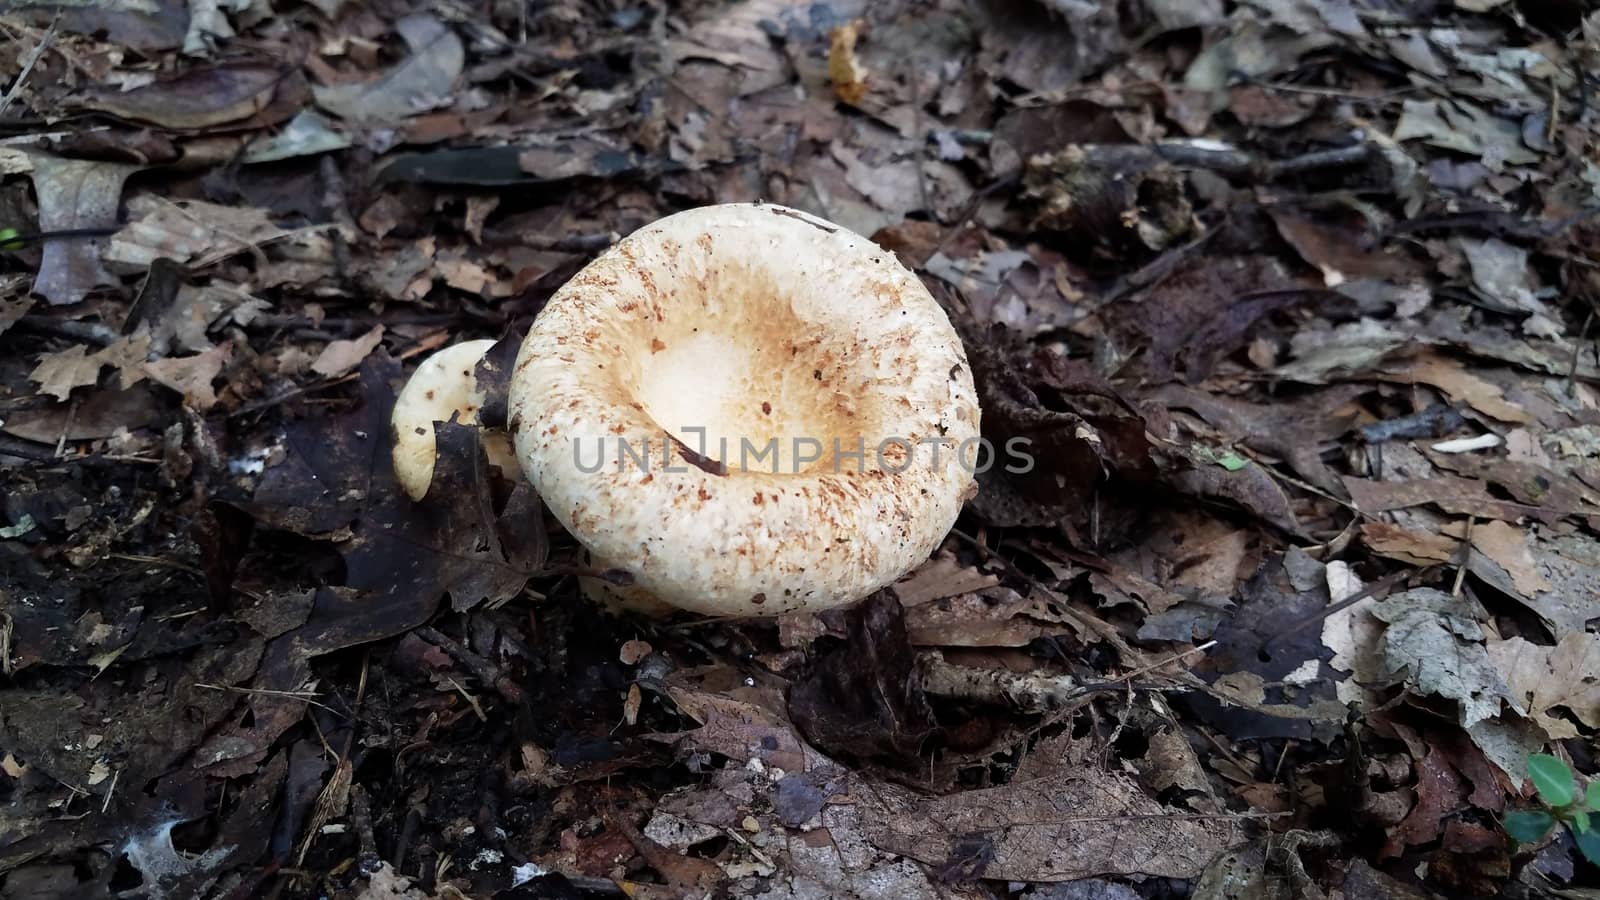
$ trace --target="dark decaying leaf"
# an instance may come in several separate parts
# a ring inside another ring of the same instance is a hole
[[[1181,260],[1174,271],[1136,301],[1114,305],[1107,315],[1117,331],[1138,336],[1139,344],[1147,344],[1153,375],[1164,380],[1179,372],[1191,384],[1202,382],[1225,357],[1243,347],[1263,320],[1276,313],[1308,305],[1331,302],[1325,291],[1296,289],[1277,262],[1260,257],[1218,256],[1209,254]]]
[[[513,146],[447,149],[396,155],[379,173],[381,180],[438,185],[497,187],[520,185],[551,185],[579,178],[618,178],[639,173],[645,164],[633,154],[591,141],[545,147],[519,147]]]
[[[374,354],[361,366],[362,406],[344,416],[313,420],[289,427],[285,436],[286,458],[268,471],[246,508],[264,524],[309,536],[326,535],[348,526],[351,536],[337,546],[346,563],[346,586],[367,593],[377,616],[393,605],[427,610],[446,592],[458,610],[486,600],[502,601],[514,596],[543,563],[546,550],[539,501],[528,485],[517,485],[497,515],[488,481],[489,471],[476,428],[443,422],[436,432],[438,456],[428,494],[420,501],[411,501],[398,486],[392,471],[389,419],[394,397],[390,382],[397,366],[386,355]],[[426,620],[425,615],[394,615],[397,620]]]
[[[515,330],[500,338],[481,358],[474,371],[477,392],[484,397],[478,415],[480,424],[487,428],[505,428],[507,424],[508,401],[511,376],[522,341],[523,334]]]
[[[1270,558],[1242,588],[1242,597],[1213,633],[1216,645],[1193,671],[1207,682],[1225,684],[1236,701],[1227,704],[1203,692],[1188,692],[1181,702],[1236,741],[1264,737],[1329,738],[1340,730],[1345,711],[1335,698],[1326,662],[1333,654],[1322,644],[1320,623],[1314,618],[1329,605],[1327,586],[1298,578],[1311,589],[1300,589],[1290,568],[1297,556]]]
[[[806,739],[824,752],[897,764],[915,770],[923,744],[937,727],[921,686],[900,603],[890,591],[880,591],[843,612],[846,629],[845,643],[820,657],[807,677],[791,686],[788,699],[790,716]]]
[[[1078,369],[1041,358],[1013,362],[1006,353],[1012,349],[1004,329],[995,326],[984,333],[969,328],[963,333],[984,417],[983,428],[986,441],[996,449],[991,467],[978,471],[979,494],[969,504],[984,520],[996,525],[1044,525],[1082,517],[1105,482],[1115,476],[1134,484],[1146,480],[1155,473],[1144,417],[1102,381]],[[1038,380],[1031,386],[1020,373],[1026,369]]]
[[[77,97],[77,104],[83,108],[173,129],[198,130],[237,122],[255,115],[267,108],[288,72],[275,66],[244,64],[191,69],[178,76],[126,91],[111,87],[93,87]]]

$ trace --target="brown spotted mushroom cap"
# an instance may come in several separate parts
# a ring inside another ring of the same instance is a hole
[[[521,347],[510,387],[509,424],[523,469],[558,519],[592,554],[597,566],[630,572],[635,590],[674,607],[710,615],[768,616],[844,605],[883,587],[926,558],[948,532],[974,485],[980,412],[963,346],[940,305],[894,255],[859,235],[797,210],[768,204],[727,204],[677,213],[632,234],[590,264],[551,298]]]
[[[428,492],[436,461],[435,421],[449,422],[454,414],[459,425],[476,424],[485,397],[476,390],[473,369],[495,341],[477,340],[450,346],[431,355],[422,363],[397,396],[391,420],[395,438],[392,453],[395,475],[410,499],[419,500]],[[508,437],[504,432],[484,430],[481,437],[489,462],[507,473],[513,473],[517,468]]]

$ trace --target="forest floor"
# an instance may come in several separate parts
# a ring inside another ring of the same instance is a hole
[[[1600,633],[1600,14],[1585,0],[833,0],[443,2],[45,0],[0,16],[0,227],[0,439],[0,898],[1027,898],[1031,900],[1600,897],[1600,787]],[[1024,475],[991,468],[944,545],[894,587],[845,610],[773,620],[647,620],[606,616],[579,594],[580,549],[530,496],[453,454],[438,465],[453,489],[406,500],[389,468],[389,411],[406,374],[430,351],[467,338],[517,340],[554,290],[619,237],[675,210],[756,199],[799,207],[873,238],[919,274],[964,336],[992,444],[1028,436],[1039,465]]]

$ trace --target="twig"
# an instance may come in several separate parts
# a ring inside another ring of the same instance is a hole
[[[1154,144],[1152,149],[1165,160],[1176,165],[1207,169],[1229,175],[1265,182],[1318,170],[1360,165],[1372,158],[1374,146],[1364,141],[1350,146],[1310,152],[1284,160],[1269,160],[1245,151],[1234,149],[1215,149],[1182,142]]]
[[[484,229],[484,246],[499,246],[512,245],[547,251],[587,254],[607,249],[621,238],[616,231],[577,234],[554,238],[518,233],[510,234],[500,229]]]
[[[1166,658],[1137,669],[1105,684],[1117,684],[1143,675],[1190,655],[1204,652],[1217,644],[1217,640],[1210,640],[1187,650],[1174,654]]]
[[[309,705],[319,707],[340,718],[348,718],[344,712],[310,698],[319,696],[316,692],[308,691],[291,691],[255,688],[246,688],[237,686],[197,683],[195,687],[205,689],[237,693],[277,697],[305,702]]]
[[[78,399],[73,399],[70,404],[58,439],[56,443],[53,455],[55,459],[63,459],[65,455],[65,448],[69,434],[75,424],[79,408],[79,403]]]
[[[480,721],[486,723],[488,722],[488,718],[482,707],[476,698],[470,693],[458,682],[452,677],[446,676],[447,680],[467,702]]]
[[[1591,309],[1586,316],[1578,337],[1573,343],[1573,349],[1570,359],[1565,381],[1566,394],[1570,397],[1576,397],[1574,382],[1579,364],[1582,346],[1587,337],[1596,313]]]
[[[488,660],[466,648],[458,642],[429,626],[420,626],[414,632],[420,638],[436,645],[465,667],[484,684],[492,687],[505,699],[513,703],[521,703],[526,695],[513,679]]]
[[[914,58],[907,58],[906,70],[913,116],[913,141],[916,147],[914,162],[915,162],[920,205],[923,211],[932,218],[935,214],[930,203],[926,175],[924,171],[923,162],[926,152],[927,136],[923,130],[923,115],[918,72]]]
[[[9,613],[0,612],[0,673],[9,678],[14,674],[15,668],[11,652],[15,627],[13,618]]]
[[[369,331],[374,325],[381,324],[386,326],[407,325],[430,327],[454,324],[463,318],[457,313],[439,313],[435,314],[397,315],[384,316],[381,320],[376,317],[327,317],[317,321],[302,315],[257,314],[244,326],[247,330],[262,329],[319,328],[331,332],[348,333]]]
[[[14,324],[17,328],[46,335],[86,341],[102,347],[110,345],[121,337],[115,330],[101,323],[68,321],[45,315],[29,314],[22,317]]]
[[[108,810],[117,785],[120,778],[120,772],[123,770],[119,768],[113,771],[112,778],[104,798],[101,811],[103,815]]]
[[[1461,559],[1457,566],[1455,577],[1451,592],[1452,597],[1460,597],[1466,573],[1469,567],[1473,550],[1471,541],[1476,519],[1476,515],[1469,515],[1461,545]]]
[[[17,77],[0,102],[0,117],[4,117],[10,106],[17,98],[35,66],[54,40],[60,17],[59,13],[53,20],[37,44],[26,58]]]

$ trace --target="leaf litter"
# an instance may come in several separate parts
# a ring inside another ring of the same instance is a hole
[[[384,8],[321,1],[296,12],[242,3],[49,4],[4,13],[7,137],[0,207],[12,220],[0,282],[0,754],[6,812],[0,871],[7,896],[652,897],[1317,897],[1579,896],[1598,884],[1571,844],[1509,845],[1498,817],[1528,804],[1527,756],[1552,751],[1592,779],[1600,578],[1599,375],[1594,70],[1600,21],[1580,4],[1292,2],[812,5],[746,0],[715,8],[557,4]],[[504,338],[483,375],[492,389],[543,301],[600,249],[658,216],[703,203],[760,199],[801,207],[868,235],[918,271],[964,336],[993,442],[1032,440],[1032,472],[988,471],[945,545],[897,584],[851,609],[772,622],[650,622],[602,614],[576,590],[589,564],[528,487],[484,465],[475,429],[442,424],[437,489],[412,504],[388,471],[388,405],[410,362],[459,338]]]

